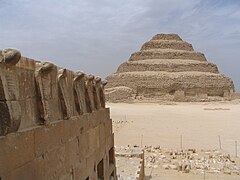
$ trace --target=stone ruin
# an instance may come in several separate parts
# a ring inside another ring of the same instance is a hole
[[[116,173],[114,149],[114,139],[112,129],[112,121],[110,117],[109,109],[105,107],[104,87],[107,83],[101,80],[101,78],[87,75],[82,72],[74,72],[57,66],[48,62],[42,62],[23,57],[19,51],[11,49],[0,50],[0,180],[34,179],[38,180],[53,179],[70,179],[74,180],[101,179],[116,179]]]
[[[139,100],[155,100],[188,101],[201,101],[224,100],[230,100],[232,95],[235,91],[233,81],[229,78],[219,73],[217,66],[215,64],[208,62],[203,53],[194,51],[193,46],[190,44],[184,41],[176,34],[157,34],[148,42],[144,43],[140,51],[132,54],[128,61],[120,65],[117,72],[107,77],[108,83],[106,87],[106,97],[108,101],[117,102]]]
[[[145,174],[145,166],[144,162],[145,160],[144,153],[144,149],[139,147],[121,146],[115,148],[116,164],[117,170],[118,176],[117,174],[118,180],[142,180],[146,179]]]
[[[240,172],[240,168],[239,163],[236,156],[234,157],[227,153],[222,150],[207,150],[190,148],[186,149],[174,149],[176,150],[166,148],[162,148],[159,146],[155,147],[151,146],[145,146],[145,156],[146,170],[158,169],[159,170],[176,171],[182,173],[192,173],[196,175],[201,174],[208,174],[223,175],[228,175],[226,176],[232,175],[232,179],[239,179]]]

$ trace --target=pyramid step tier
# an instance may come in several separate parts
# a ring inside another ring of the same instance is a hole
[[[144,71],[158,71],[177,72],[195,71],[204,72],[219,73],[217,66],[215,64],[202,61],[190,60],[185,60],[177,59],[176,61],[165,59],[151,59],[153,60],[148,60],[132,61],[126,62],[120,65],[117,71],[117,73],[127,72]]]
[[[169,40],[182,41],[182,40],[179,35],[175,34],[155,34],[157,35],[153,36],[152,40]]]
[[[177,50],[167,49],[157,49],[155,50],[146,50],[133,53],[130,58],[129,61],[134,61],[150,59],[174,59],[172,60],[179,59],[186,59],[186,60],[190,59],[200,61],[207,61],[203,53],[192,51]]]
[[[216,65],[208,62],[203,53],[194,51],[193,46],[189,43],[184,41],[176,34],[157,34],[150,40],[144,43],[140,51],[133,53],[130,57],[128,61],[120,65],[117,72],[107,77],[108,83],[106,87],[106,98],[110,101],[119,102],[137,100],[148,100],[155,99],[179,101],[205,101],[226,100],[230,100],[235,91],[234,89],[234,85],[231,79],[220,74]]]
[[[159,49],[170,49],[181,50],[190,51],[194,51],[193,46],[191,44],[184,41],[167,40],[153,40],[149,41],[143,44],[143,47],[142,45],[141,52],[142,50]]]
[[[136,72],[116,73],[112,75],[107,78],[108,82],[109,82],[106,88],[111,88],[115,87],[124,86],[132,89],[137,94],[141,92],[141,94],[147,94],[151,93],[157,95],[162,94],[166,94],[179,91],[184,91],[185,95],[206,94],[208,96],[224,96],[225,92],[231,93],[229,92],[234,91],[234,87],[233,83],[230,78],[228,78],[220,74],[201,72],[177,72],[173,73],[167,72],[161,72],[148,71],[144,72]]]

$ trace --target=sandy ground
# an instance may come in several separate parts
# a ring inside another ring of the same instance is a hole
[[[111,117],[114,121],[113,123],[115,135],[115,143],[117,146],[136,145],[144,147],[145,145],[150,146],[158,146],[166,148],[180,149],[182,145],[184,149],[190,148],[203,149],[220,149],[219,138],[220,135],[221,146],[224,151],[235,157],[236,152],[235,141],[238,141],[237,152],[240,157],[240,104],[238,100],[234,102],[202,103],[150,103],[132,104],[116,103],[118,104],[110,103],[108,105],[111,109]],[[152,179],[203,179],[202,175],[198,175],[190,174],[186,175],[175,172],[168,173],[168,171],[160,170],[157,171]],[[209,175],[207,179],[240,179],[240,176],[236,177],[235,176]],[[146,174],[147,176],[150,170],[146,169]]]

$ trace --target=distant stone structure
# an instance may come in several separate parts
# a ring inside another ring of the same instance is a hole
[[[157,34],[148,42],[144,43],[140,51],[132,54],[128,62],[121,64],[118,69],[117,72],[107,77],[108,83],[106,87],[106,96],[107,100],[112,102],[133,101],[134,99],[141,100],[156,100],[189,101],[201,101],[224,100],[229,100],[234,92],[234,85],[231,79],[220,74],[216,65],[208,62],[202,53],[194,51],[192,45],[184,41],[177,34]]]
[[[72,180],[107,179],[116,180],[115,154],[114,147],[114,139],[112,129],[112,121],[110,117],[109,109],[105,107],[104,88],[106,82],[102,82],[100,78],[85,74],[81,72],[74,72],[57,66],[51,63],[35,61],[21,56],[20,51],[10,49],[0,51],[0,180],[42,180],[51,179]]]

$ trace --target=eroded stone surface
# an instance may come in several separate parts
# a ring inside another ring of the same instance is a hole
[[[86,113],[87,113],[87,107],[85,95],[86,94],[85,90],[86,92],[85,79],[85,74],[82,72],[77,72],[75,75],[74,82],[74,86],[75,98],[76,108],[78,112],[80,115]]]
[[[19,58],[20,52],[13,50],[0,51],[0,179],[9,179],[13,180],[24,179],[63,179],[111,179],[116,180],[116,172],[114,152],[114,139],[109,109],[105,108],[104,86],[106,85],[105,81],[102,82],[100,77],[95,78],[92,75],[88,76],[80,72],[76,72],[61,68],[49,62],[42,62],[36,61],[23,57]]]
[[[100,96],[101,104],[102,108],[105,108],[106,104],[106,99],[104,91],[105,87],[106,86],[108,82],[105,80],[103,81],[102,81],[100,90],[99,94],[100,92]]]
[[[88,109],[90,110],[87,110],[91,112],[95,110],[96,110],[96,106],[95,105],[93,91],[94,93],[94,84],[93,79],[94,81],[94,76],[92,75],[90,75],[86,77],[86,93],[87,99]]]
[[[224,100],[230,100],[235,92],[233,83],[231,79],[219,73],[218,69],[216,65],[207,61],[203,53],[194,51],[192,45],[183,41],[177,34],[157,34],[149,41],[144,44],[139,52],[136,52],[132,54],[128,61],[120,65],[117,72],[107,77],[109,83],[106,87],[106,94],[107,100],[114,102],[119,101],[126,101],[155,99],[163,100],[184,101],[201,101]]]
[[[183,41],[169,40],[152,40],[150,41],[149,41],[145,43],[144,44],[141,49],[142,50],[157,49],[161,48],[162,49],[172,49],[179,50],[194,51],[194,50],[191,44],[188,43]]]
[[[60,68],[59,70],[58,68],[58,84],[60,101],[64,119],[68,119],[72,116],[77,114],[76,113],[75,104],[71,102],[74,102],[74,96],[73,92],[74,86],[73,88],[74,73],[68,70]]]
[[[9,49],[0,51],[0,56],[4,57],[0,63],[0,101],[1,105],[0,114],[0,135],[4,135],[8,133],[16,131],[20,128],[27,128],[32,126],[39,122],[38,110],[37,105],[37,98],[36,93],[34,73],[35,69],[35,62],[32,60],[27,58],[21,57],[21,53],[16,50]]]
[[[104,84],[101,80],[101,78],[95,78],[91,75],[88,76],[83,73],[79,72],[76,73],[72,71],[58,67],[52,63],[35,61],[21,56],[19,51],[11,49],[1,50],[0,53],[1,62],[0,60],[0,135],[5,135],[9,133],[43,124],[49,124],[49,123],[81,115],[95,111],[105,107]]]
[[[148,60],[130,61],[126,62],[120,65],[117,70],[117,73],[127,72],[140,71],[157,71],[176,72],[195,71],[200,72],[204,72],[219,73],[217,66],[215,64],[206,62],[202,62],[191,60],[181,60],[181,59],[173,61],[172,60],[162,59],[163,60],[157,59],[158,60],[151,59],[153,60]]]
[[[95,94],[94,98],[96,107],[96,109],[100,109],[102,107],[101,102],[101,97],[102,89],[101,85],[102,87],[102,82],[100,77],[96,77],[95,80],[94,84],[95,82],[94,91],[95,91],[94,96]]]
[[[21,53],[17,50],[13,49],[3,49],[5,50],[1,50],[0,53],[0,62],[5,63],[9,65],[13,65],[17,64],[21,57]]]
[[[60,112],[60,103],[58,93],[59,92],[58,87],[58,82],[57,75],[58,71],[57,66],[51,63],[47,62],[42,62],[44,63],[37,63],[36,65],[36,69],[35,73],[36,83],[38,91],[39,101],[39,106],[38,104],[41,120],[44,123],[57,120],[62,119],[62,116]]]

